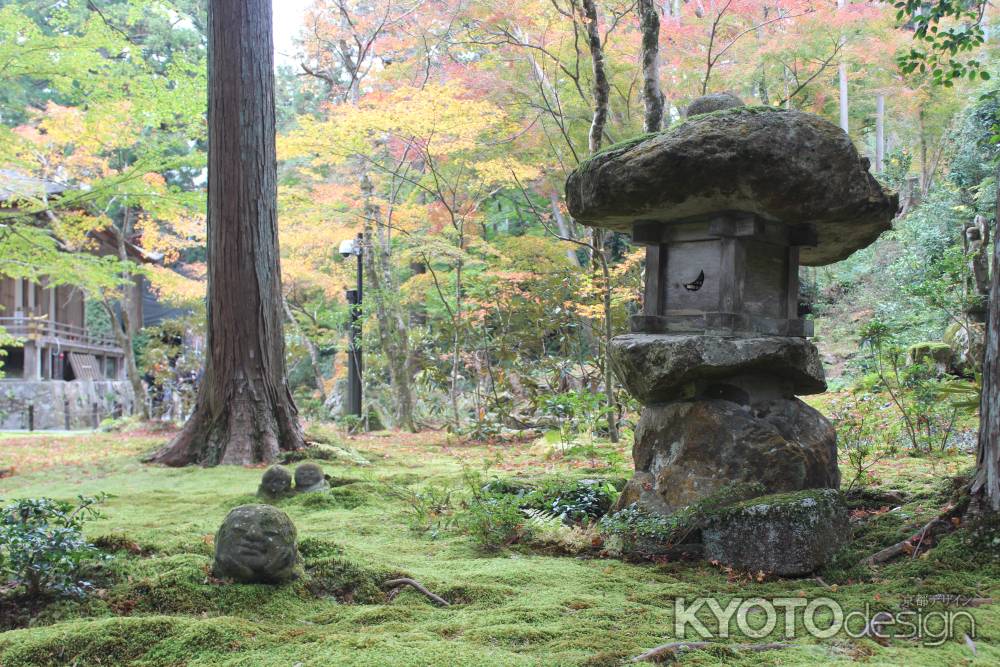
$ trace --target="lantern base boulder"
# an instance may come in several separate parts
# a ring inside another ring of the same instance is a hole
[[[645,407],[636,430],[633,452],[636,471],[621,495],[619,508],[636,503],[649,513],[670,514],[716,493],[734,483],[760,483],[767,494],[815,488],[837,488],[840,482],[836,458],[836,435],[831,425],[821,414],[798,399],[793,397],[761,401],[751,406],[723,399],[681,401]]]

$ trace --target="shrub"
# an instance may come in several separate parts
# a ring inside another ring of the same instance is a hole
[[[87,559],[100,557],[98,549],[84,540],[81,530],[85,520],[99,516],[94,506],[104,498],[80,496],[75,504],[46,498],[17,500],[0,510],[0,573],[16,586],[24,588],[27,595],[32,597],[47,594],[82,596],[91,585],[80,577],[81,564]]]
[[[645,539],[662,542],[670,542],[675,536],[682,523],[678,518],[649,513],[640,508],[637,504],[633,503],[627,507],[603,517],[599,523],[600,531],[606,535],[615,535],[621,537],[630,543]]]
[[[537,489],[526,495],[520,504],[521,508],[531,508],[545,511],[561,518],[567,523],[588,521],[603,516],[608,512],[619,496],[619,490],[609,481],[596,479],[587,479],[576,481],[554,480],[542,483]]]
[[[419,534],[427,534],[434,539],[452,526],[454,511],[452,496],[454,490],[442,484],[432,483],[420,490],[413,490],[402,485],[386,484],[385,491],[388,495],[403,502],[403,516],[412,531]]]
[[[495,551],[516,541],[524,531],[525,517],[521,510],[521,498],[517,496],[491,492],[481,473],[467,469],[463,476],[470,495],[464,503],[464,510],[456,517],[459,525],[486,551]]]
[[[845,493],[877,482],[871,470],[880,461],[897,453],[897,448],[892,440],[890,431],[886,429],[879,416],[880,407],[874,396],[867,394],[861,394],[841,403],[835,403],[832,415],[836,428],[839,449],[846,461],[851,477],[845,488]]]
[[[514,496],[484,496],[471,498],[460,518],[461,524],[468,533],[484,550],[495,551],[516,541],[521,536],[525,518]]]
[[[960,409],[943,399],[946,384],[935,378],[931,370],[921,364],[907,364],[905,358],[905,353],[898,343],[895,332],[887,323],[873,319],[861,328],[861,347],[868,352],[869,362],[877,373],[880,387],[887,393],[900,418],[909,445],[914,453],[929,453],[936,448],[944,450],[952,433]]]

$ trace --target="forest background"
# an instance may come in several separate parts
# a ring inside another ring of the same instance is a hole
[[[654,3],[553,0],[507,3],[467,0],[395,1],[315,0],[278,72],[279,223],[290,382],[303,415],[359,426],[343,413],[349,312],[343,291],[353,286],[355,266],[337,253],[340,241],[361,234],[364,241],[365,414],[368,427],[442,428],[485,439],[528,428],[614,437],[634,423],[636,408],[607,372],[606,343],[640,307],[643,254],[622,235],[594,235],[567,215],[561,189],[568,172],[601,148],[682,122],[686,103],[706,92],[730,91],[750,104],[804,110],[844,126],[883,184],[900,192],[903,211],[892,232],[844,263],[803,273],[803,303],[810,305],[833,389],[851,389],[839,405],[848,438],[864,396],[895,388],[906,392],[895,427],[902,442],[918,449],[948,444],[950,407],[921,432],[917,418],[953,389],[952,375],[974,380],[975,363],[928,370],[919,352],[943,341],[973,340],[984,300],[974,258],[968,229],[992,229],[996,207],[997,113],[996,48],[987,7],[941,25],[983,26],[985,43],[944,63],[914,59],[916,23],[891,3],[728,0]],[[127,337],[137,362],[128,372],[155,418],[165,391],[194,398],[189,376],[200,368],[204,323],[206,136],[206,0],[0,1],[0,165],[70,188],[59,200],[25,196],[16,212],[0,210],[0,273],[72,283],[87,293],[91,328],[122,333],[122,279],[142,272],[160,300],[185,314]],[[99,228],[164,259],[156,265],[66,251],[86,249]],[[650,128],[643,115],[651,70],[665,102],[662,121]],[[658,60],[643,69],[649,11],[658,18]]]

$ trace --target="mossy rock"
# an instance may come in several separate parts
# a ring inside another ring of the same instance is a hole
[[[310,442],[305,448],[286,452],[282,455],[282,463],[288,464],[311,459],[316,460],[331,461],[347,465],[363,467],[371,466],[371,462],[360,453],[355,450],[346,447],[320,442]]]
[[[799,576],[811,573],[821,567],[851,537],[847,507],[839,491],[832,489],[820,489],[764,496],[719,509],[706,517],[702,530],[706,559],[719,562],[738,569],[782,576]]]
[[[297,531],[290,518],[282,511],[268,505],[253,504],[237,507],[229,512],[215,536],[215,555],[213,572],[217,577],[245,583],[283,584],[300,575],[300,559],[297,549]]]
[[[946,330],[942,339],[944,344],[948,345],[951,350],[951,371],[972,375],[982,367],[985,342],[985,325],[977,322],[971,322],[966,326],[960,323],[953,323]]]
[[[953,351],[950,345],[945,342],[926,341],[911,345],[907,351],[908,361],[913,364],[923,364],[942,374],[950,371]]]

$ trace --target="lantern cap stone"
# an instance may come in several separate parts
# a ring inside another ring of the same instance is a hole
[[[745,106],[744,102],[737,96],[728,92],[720,92],[701,96],[693,100],[688,106],[685,113],[686,117],[690,117],[698,115],[732,108]]]
[[[836,262],[871,244],[881,233],[889,229],[898,208],[898,196],[883,189],[869,172],[869,161],[859,155],[848,135],[835,125],[817,116],[797,111],[743,106],[694,115],[664,132],[646,135],[612,146],[590,158],[569,175],[565,190],[570,215],[585,225],[630,232],[635,222],[650,221],[667,225],[724,211],[741,211],[794,226],[811,226],[815,231],[815,245],[800,248],[800,263],[811,267]]]

